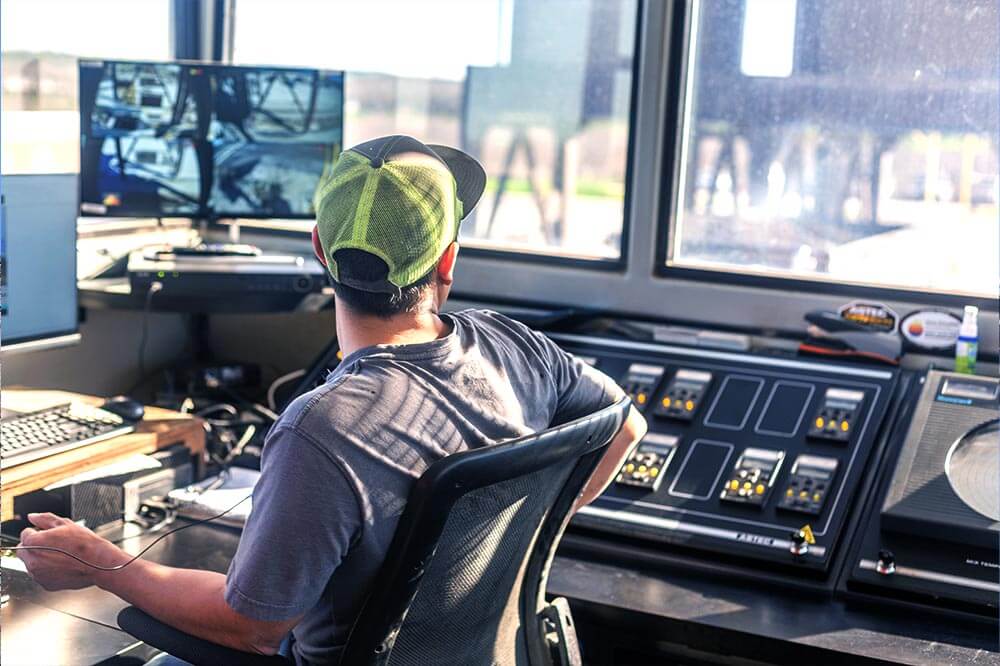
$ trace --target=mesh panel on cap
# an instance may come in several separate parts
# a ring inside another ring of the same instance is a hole
[[[454,178],[445,166],[435,160],[403,158],[386,162],[376,169],[365,156],[346,150],[327,180],[317,189],[316,202],[318,232],[333,278],[340,279],[333,255],[339,249],[351,248],[366,251],[382,259],[389,268],[388,281],[400,288],[414,283],[430,271],[446,248],[456,237],[461,214]]]
[[[333,255],[336,250],[345,247],[352,247],[351,240],[354,229],[354,221],[369,170],[362,166],[368,162],[360,155],[344,152],[331,174],[330,180],[320,185],[316,197],[317,230],[330,272],[334,279],[339,279],[339,271]]]

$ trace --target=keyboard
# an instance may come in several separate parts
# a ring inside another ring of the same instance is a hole
[[[0,469],[45,457],[133,431],[136,425],[110,412],[96,407],[74,402],[41,410],[0,419]]]

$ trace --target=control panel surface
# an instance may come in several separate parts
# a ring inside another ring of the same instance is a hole
[[[573,524],[589,533],[601,532],[640,542],[659,550],[677,549],[691,555],[707,551],[750,564],[759,563],[819,576],[828,574],[834,552],[846,538],[846,524],[865,482],[870,485],[888,409],[898,377],[895,370],[853,365],[556,334],[552,336],[567,351],[596,360],[596,367],[620,383],[645,415],[650,430],[604,495],[580,511]]]

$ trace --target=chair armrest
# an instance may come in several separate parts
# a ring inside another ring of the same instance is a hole
[[[219,664],[230,666],[289,666],[292,662],[286,657],[278,655],[270,656],[246,652],[223,646],[192,636],[161,622],[135,607],[129,605],[117,614],[117,623],[122,630],[149,645],[197,666],[211,666]]]
[[[542,609],[538,616],[543,628],[543,633],[549,648],[549,655],[551,659],[551,666],[582,666],[582,658],[573,620],[568,601],[562,597],[554,599]]]

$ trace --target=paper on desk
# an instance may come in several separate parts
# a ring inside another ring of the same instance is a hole
[[[218,477],[212,477],[192,486],[170,492],[169,497],[179,503],[178,515],[197,520],[208,519],[232,508],[228,513],[213,522],[240,528],[244,525],[252,509],[252,499],[248,499],[260,475],[259,471],[244,468],[234,467],[227,472],[223,482],[210,490],[203,490],[212,486]]]
[[[143,454],[133,454],[133,455],[106,465],[57,481],[43,488],[47,491],[67,486],[97,479],[140,471],[161,468],[162,464],[154,458]]]
[[[0,569],[3,569],[22,572],[27,574],[27,570],[22,560],[16,557],[2,556],[4,557],[0,557]]]

